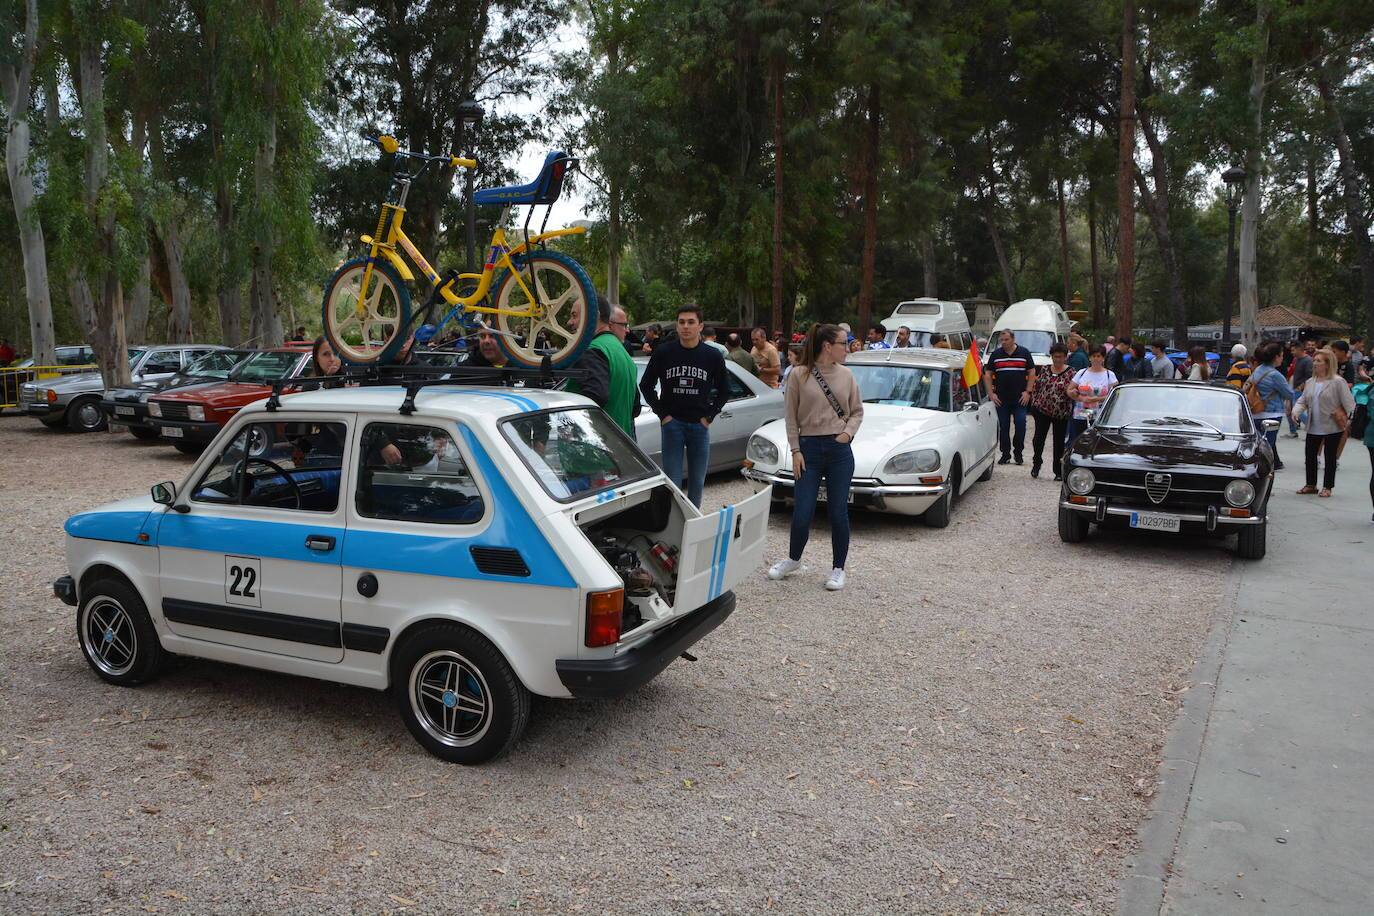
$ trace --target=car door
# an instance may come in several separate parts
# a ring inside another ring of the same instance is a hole
[[[257,413],[241,419],[221,449],[200,462],[175,507],[164,516],[158,533],[163,616],[172,632],[191,639],[325,662],[341,662],[341,561],[344,536],[346,479],[350,476],[344,457],[353,415],[311,416],[285,412]],[[244,459],[250,443],[267,439],[274,443],[269,451]]]
[[[958,448],[965,469],[964,484],[969,484],[981,472],[984,461],[992,456],[996,443],[996,427],[995,408],[987,392],[986,379],[981,379],[971,388],[966,388],[956,375],[953,382],[955,416],[959,432]]]
[[[732,362],[726,361],[729,392],[727,403],[712,423],[710,431],[711,449],[710,465],[713,470],[729,467],[736,467],[743,461],[748,438],[759,424],[750,422],[757,414],[758,396],[740,376],[746,372]]]

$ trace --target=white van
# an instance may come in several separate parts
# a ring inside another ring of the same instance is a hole
[[[1027,299],[1011,304],[1002,314],[994,325],[988,344],[989,351],[998,345],[998,336],[1003,329],[1012,331],[1018,345],[1023,346],[1033,354],[1037,365],[1049,365],[1051,361],[1048,354],[1050,346],[1056,342],[1066,342],[1073,323],[1059,304],[1051,300],[1037,299]]]
[[[945,301],[924,297],[899,303],[892,314],[882,322],[886,333],[885,338],[888,344],[895,346],[899,328],[906,325],[910,330],[910,344],[914,347],[932,347],[932,335],[938,333],[944,335],[952,349],[965,350],[969,348],[972,335],[966,312],[961,303]]]

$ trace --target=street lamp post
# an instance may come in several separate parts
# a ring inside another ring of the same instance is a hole
[[[467,176],[466,199],[466,270],[470,273],[476,273],[476,244],[475,223],[474,178],[473,170],[469,169]],[[481,121],[484,113],[480,104],[474,99],[469,98],[458,106],[459,122],[459,154],[466,156],[471,152],[463,146],[469,135]]]
[[[1225,299],[1222,312],[1222,340],[1218,350],[1223,369],[1229,360],[1229,348],[1231,333],[1231,319],[1233,304],[1235,300],[1235,275],[1234,258],[1235,224],[1238,201],[1237,196],[1238,188],[1242,186],[1246,178],[1246,172],[1240,166],[1232,166],[1223,172],[1221,177],[1226,187],[1226,200],[1228,212],[1228,241],[1226,258]]]

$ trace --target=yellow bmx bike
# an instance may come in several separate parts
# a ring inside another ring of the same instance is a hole
[[[584,226],[532,233],[528,230],[535,206],[550,206],[558,199],[566,173],[575,160],[559,150],[549,153],[538,176],[530,184],[480,190],[473,195],[475,204],[503,206],[480,273],[449,271],[441,277],[401,229],[410,182],[435,163],[475,170],[477,161],[452,155],[430,155],[401,150],[392,136],[366,138],[393,157],[392,184],[373,235],[361,236],[369,254],[341,264],[326,286],[323,303],[323,331],[337,355],[347,363],[361,366],[391,362],[414,331],[416,343],[424,346],[455,322],[465,338],[484,330],[491,332],[510,363],[533,368],[542,366],[547,357],[552,368],[564,368],[575,362],[595,334],[596,294],[590,278],[575,259],[545,247],[548,239],[586,232]],[[512,206],[529,206],[522,242],[510,247],[503,227]],[[416,281],[406,256],[430,285],[429,297],[419,311],[413,311],[408,284]],[[432,319],[440,307],[450,309],[437,322]]]

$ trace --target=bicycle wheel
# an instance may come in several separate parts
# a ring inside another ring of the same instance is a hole
[[[410,319],[410,296],[404,282],[389,264],[374,263],[364,313],[361,317],[357,309],[367,259],[354,259],[343,264],[326,285],[323,303],[323,331],[336,355],[347,364],[369,364],[390,362],[404,343],[403,332]]]
[[[527,287],[533,272],[535,293],[542,303],[542,314],[533,318],[523,318],[499,313],[486,320],[498,329],[497,343],[509,361],[520,366],[539,367],[545,354],[550,357],[553,368],[566,368],[577,360],[596,334],[596,292],[591,280],[577,261],[559,252],[542,251],[513,259],[520,270],[520,278]],[[529,297],[508,268],[493,285],[492,300],[496,308],[521,312],[530,306]]]

